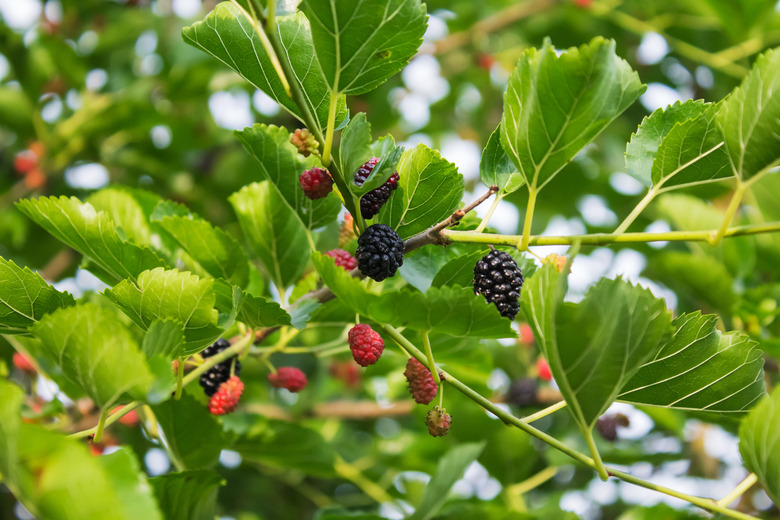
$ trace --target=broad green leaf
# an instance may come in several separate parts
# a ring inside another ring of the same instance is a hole
[[[297,281],[304,271],[309,255],[309,243],[307,239],[307,231],[288,204],[268,180],[248,185],[230,196],[229,200],[237,215],[239,223],[254,253],[260,260],[274,283],[282,290]]]
[[[624,402],[690,410],[726,413],[746,413],[765,393],[765,386],[763,368],[764,361],[762,353],[747,335],[735,332],[724,334],[717,330],[717,316],[711,315],[702,316],[700,312],[682,315],[673,321],[675,332],[673,336],[649,361],[645,363],[621,391],[618,399]]]
[[[711,105],[702,115],[675,125],[666,135],[657,151],[652,169],[652,180],[656,189],[663,187],[669,189],[708,183],[721,180],[732,176],[721,133],[716,123],[715,118],[718,112],[718,105]]]
[[[35,517],[50,520],[66,520],[96,518],[111,520],[133,520],[138,519],[163,520],[150,489],[133,456],[128,450],[123,449],[111,455],[97,457],[91,456],[84,444],[38,426],[22,423],[20,410],[24,395],[20,388],[8,382],[0,381],[0,472],[3,476],[3,482],[19,500]]]
[[[248,283],[249,259],[243,247],[231,236],[223,230],[215,227],[205,220],[189,217],[174,216],[162,218],[159,223],[203,269],[207,273],[216,278],[222,278],[242,287]]]
[[[457,257],[450,261],[441,268],[434,278],[432,284],[433,287],[441,287],[447,285],[455,285],[463,287],[473,287],[474,271],[476,264],[488,251],[487,249],[478,249],[466,255]]]
[[[147,364],[146,359],[132,335],[119,321],[117,315],[105,308],[88,303],[61,309],[46,316],[31,328],[33,333],[41,341],[43,354],[60,366],[65,377],[82,388],[101,409],[129,396],[133,400],[147,400],[155,379]]]
[[[36,199],[27,199],[17,202],[17,207],[24,213],[56,238],[85,256],[99,267],[98,273],[107,284],[114,284],[126,278],[134,279],[143,271],[166,265],[164,261],[151,249],[122,240],[111,219],[105,212],[99,212],[90,204],[83,203],[74,197],[43,197]]]
[[[127,239],[139,245],[151,246],[151,233],[148,221],[140,205],[132,195],[126,191],[118,188],[108,187],[93,194],[85,201],[93,206],[96,210],[105,212],[114,223],[117,231],[122,239]]]
[[[589,432],[598,418],[616,398],[621,390],[647,360],[656,354],[666,341],[670,330],[670,315],[663,300],[656,299],[650,291],[621,280],[602,279],[588,291],[584,299],[576,304],[563,302],[565,278],[552,264],[547,264],[526,280],[523,290],[522,305],[537,340],[542,347],[556,381],[559,385],[572,414],[584,432]]]
[[[254,86],[269,95],[288,111],[303,121],[302,115],[292,98],[288,95],[267,51],[268,42],[255,27],[250,13],[231,2],[222,2],[203,20],[183,29],[182,36],[186,42],[213,56],[242,76]],[[331,91],[315,52],[309,21],[300,13],[277,17],[277,36],[286,52],[278,57],[288,62],[296,76],[290,80],[297,82],[305,94],[304,98],[307,106],[318,124],[317,133],[324,136],[331,99]],[[345,96],[335,96],[336,110],[336,125],[346,117]]]
[[[219,489],[224,483],[221,476],[217,473],[212,471],[188,471],[184,472],[172,473],[149,479],[149,483],[153,489],[161,510],[165,516],[166,520],[213,520],[216,516],[216,500]]]
[[[166,359],[171,360],[178,358],[181,354],[185,339],[184,334],[184,327],[181,321],[170,319],[157,319],[152,322],[147,331],[141,343],[141,351],[149,358],[160,356]]]
[[[333,92],[355,95],[367,92],[377,87],[402,69],[417,52],[426,28],[425,5],[418,0],[334,0],[320,1],[304,0],[300,7],[311,23],[311,31],[318,61],[327,82]]]
[[[352,117],[342,132],[339,147],[339,156],[342,172],[346,178],[347,184],[352,184],[354,174],[360,166],[372,158],[371,143],[371,125],[368,123],[365,112],[360,112]]]
[[[351,309],[364,309],[360,313],[367,312],[372,302],[376,300],[377,295],[368,290],[359,278],[354,278],[345,270],[341,267],[337,266],[332,258],[315,251],[312,254],[312,260],[323,281],[342,303]]]
[[[404,152],[398,165],[399,185],[388,201],[382,208],[377,218],[378,222],[389,226],[396,230],[402,239],[408,238],[449,217],[461,202],[464,191],[464,181],[456,166],[441,157],[438,152],[429,148],[422,143],[413,148]]]
[[[627,62],[615,55],[615,42],[596,37],[589,44],[570,49],[558,55],[548,40],[540,50],[532,48],[526,51],[510,78],[504,98],[504,109],[501,124],[501,141],[505,151],[513,161],[531,189],[539,189],[545,185],[587,144],[591,141],[613,120],[637,99],[645,88]]]
[[[408,520],[428,520],[436,514],[445,502],[452,487],[463,475],[468,468],[479,456],[485,448],[485,442],[460,445],[450,450],[439,460],[436,473],[427,486],[421,502]]]
[[[158,268],[140,274],[136,283],[127,280],[118,284],[112,289],[107,289],[104,294],[115,303],[137,324],[146,331],[157,318],[177,320],[184,325],[186,342],[182,354],[190,354],[203,348],[219,337],[223,331],[219,324],[219,313],[215,288],[215,279],[201,278],[188,272]]]
[[[740,441],[739,446],[744,464],[748,470],[756,474],[760,482],[772,500],[776,503],[780,503],[780,431],[777,427],[780,422],[780,388],[776,387],[769,396],[765,397],[742,421],[739,432]]]
[[[240,321],[253,328],[264,327],[271,327],[281,325],[290,325],[290,315],[276,303],[268,301],[263,298],[245,294],[239,317]]]
[[[191,395],[189,391],[185,391],[179,400],[170,400],[153,407],[154,413],[164,433],[167,445],[180,464],[187,469],[203,469],[212,467],[217,463],[221,451],[227,444],[222,428],[217,418],[209,412],[207,407],[200,403]],[[201,392],[200,387],[196,387],[196,391]]]
[[[50,313],[60,308],[69,306],[76,303],[70,294],[58,291],[44,281],[42,277],[28,268],[20,268],[13,262],[0,257],[0,334],[22,334],[28,332],[28,328],[46,314]]]
[[[659,280],[663,280],[665,285],[675,291],[680,298],[697,307],[706,302],[721,313],[730,314],[733,305],[736,300],[734,289],[734,279],[724,265],[713,257],[700,254],[693,254],[677,251],[671,251],[658,254],[650,258],[648,269],[648,274]]]
[[[747,180],[770,167],[777,166],[780,159],[780,49],[772,49],[759,56],[750,73],[736,89],[723,101],[717,120],[719,126],[725,137],[725,147],[729,157],[734,175],[743,180]]]
[[[383,185],[394,173],[402,156],[404,149],[400,147],[394,147],[384,155],[381,156],[376,164],[363,184],[359,186],[354,182],[354,175],[348,179],[348,187],[353,194],[359,197]],[[388,139],[383,143],[391,143]],[[356,173],[356,168],[352,171]]]
[[[643,119],[636,132],[632,134],[631,138],[626,148],[625,155],[626,172],[649,188],[653,185],[652,175],[653,165],[658,150],[667,134],[679,123],[698,118],[706,112],[711,105],[707,104],[702,100],[688,100],[684,102],[678,101],[671,105],[657,109],[650,115]]]
[[[261,179],[271,181],[284,199],[295,212],[304,226],[309,229],[321,227],[335,220],[341,207],[341,204],[335,192],[322,199],[312,200],[305,196],[299,182],[299,176],[306,170],[321,165],[315,157],[304,158],[290,142],[290,135],[285,128],[256,124],[252,127],[234,133],[249,154],[257,160]]]
[[[481,180],[488,187],[494,185],[498,186],[500,194],[508,194],[514,192],[525,184],[525,180],[504,150],[501,144],[501,130],[499,126],[491,135],[482,153],[479,167]]]

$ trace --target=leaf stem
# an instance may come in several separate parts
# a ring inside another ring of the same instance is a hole
[[[748,186],[737,177],[737,186],[728,207],[722,224],[719,230],[711,235],[711,240],[709,241],[711,245],[716,245],[720,243],[739,209],[740,203]]]
[[[265,24],[266,30],[267,32],[271,32],[275,30],[276,26],[276,22],[275,18],[276,12],[276,8],[275,6],[276,0],[267,0],[267,12]]]
[[[744,493],[757,482],[758,479],[756,473],[750,473],[747,477],[730,492],[727,496],[717,501],[717,505],[725,507],[735,500]]]
[[[97,425],[93,439],[93,443],[99,443],[102,437],[103,431],[105,427],[108,414],[108,408],[103,408],[105,409],[101,409],[99,420]]]
[[[500,202],[503,198],[504,194],[500,193],[496,195],[496,196],[493,202],[488,210],[486,214],[475,231],[478,232],[482,232],[486,227],[493,214],[497,208]]]
[[[177,381],[175,395],[175,400],[180,400],[182,393],[183,387],[182,383],[184,371],[184,360],[182,356],[177,359]]]
[[[335,128],[335,122],[337,106],[337,101],[338,95],[335,91],[331,90],[328,116],[325,140],[322,156],[322,162],[324,166],[328,167],[331,161],[331,152]],[[350,195],[350,193],[346,193],[345,197]]]
[[[522,240],[519,249],[521,252],[526,250],[529,245],[529,241],[531,237],[531,227],[535,206],[536,198],[538,192],[536,188],[529,186],[529,197],[526,212],[522,235]]]
[[[427,365],[429,370],[430,371],[437,386],[441,386],[441,380],[436,367],[433,355],[429,338],[429,331],[421,331],[422,340],[425,351],[427,361]]]
[[[595,468],[602,481],[608,481],[609,475],[604,465],[594,440],[592,429],[583,433],[592,456],[593,461],[595,464]]]
[[[615,230],[613,234],[619,235],[624,233],[635,220],[655,197],[658,193],[655,187],[652,187],[645,195],[621,224]]]
[[[564,408],[567,404],[565,399],[554,404],[535,413],[522,418],[527,423],[531,423],[537,420],[547,416],[559,410]]]

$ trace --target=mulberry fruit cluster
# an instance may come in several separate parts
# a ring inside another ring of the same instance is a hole
[[[383,224],[372,224],[358,237],[358,245],[356,253],[359,268],[362,273],[376,281],[381,281],[389,277],[394,276],[397,270],[403,263],[404,243],[393,229]]]
[[[523,275],[514,259],[504,251],[493,250],[476,263],[474,270],[473,286],[475,294],[482,294],[489,303],[495,304],[502,316],[513,320],[519,311],[519,301],[520,293],[523,283]]]
[[[446,435],[450,430],[452,421],[450,414],[447,413],[446,410],[438,406],[434,406],[434,408],[429,411],[426,418],[426,424],[428,428],[429,434],[435,437],[440,437]]]
[[[383,185],[363,195],[360,201],[360,205],[361,213],[364,219],[371,219],[378,213],[380,209],[389,199],[393,191],[397,189],[399,177],[397,170]],[[354,181],[357,186],[362,186],[373,170],[380,159],[375,157],[359,167],[355,174]]]
[[[313,153],[317,152],[319,145],[313,134],[311,134],[308,129],[305,128],[301,129],[296,129],[291,138],[291,143],[298,148],[299,153],[307,157]]]
[[[409,390],[416,403],[426,405],[430,403],[436,396],[438,389],[430,370],[415,358],[410,358],[407,363],[404,374],[407,380]]]
[[[357,259],[352,256],[348,251],[341,249],[336,249],[329,251],[325,252],[324,255],[332,257],[334,260],[336,265],[343,268],[348,271],[350,271],[355,268],[356,268],[358,264]]]
[[[231,367],[235,358],[234,376],[240,376],[241,364],[234,356],[214,366],[201,375],[199,382],[207,396],[213,396],[222,384],[230,379],[231,375]],[[229,342],[223,338],[221,338],[201,352],[201,356],[205,359],[209,358],[221,352],[230,346]]]
[[[524,407],[534,405],[538,403],[538,392],[539,388],[536,380],[529,377],[525,377],[512,382],[506,396],[506,401],[520,407]]]
[[[276,388],[284,388],[291,392],[295,393],[300,391],[307,386],[307,379],[304,373],[299,369],[295,367],[287,367],[279,367],[276,372],[268,375],[268,380],[271,385]]]
[[[218,390],[211,398],[209,404],[209,411],[215,415],[222,415],[233,412],[236,409],[244,389],[244,383],[236,376],[232,376],[225,382],[221,384]]]
[[[601,416],[596,423],[596,428],[600,435],[606,440],[613,442],[617,440],[618,436],[618,426],[623,427],[629,427],[630,422],[627,416],[617,413],[619,414],[610,414]]]
[[[300,175],[299,180],[300,185],[303,190],[306,197],[310,199],[314,200],[326,197],[332,190],[333,180],[329,172],[324,169],[315,167],[310,170],[306,170]]]
[[[375,363],[379,359],[383,352],[384,348],[384,342],[381,336],[367,324],[357,324],[348,331],[348,342],[355,362],[361,366],[366,367]]]

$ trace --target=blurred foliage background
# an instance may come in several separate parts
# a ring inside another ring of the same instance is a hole
[[[79,259],[14,209],[14,200],[40,195],[72,195],[84,198],[107,184],[120,184],[181,202],[217,225],[233,231],[237,225],[225,197],[256,178],[255,165],[231,132],[260,121],[296,129],[297,121],[217,61],[181,41],[181,28],[204,16],[217,3],[212,0],[23,0],[0,3],[0,256],[41,271],[45,279],[75,293],[100,287],[78,268]],[[780,15],[775,0],[484,0],[428,0],[429,28],[421,51],[405,71],[367,95],[348,98],[351,113],[367,112],[375,137],[389,132],[408,146],[421,141],[439,149],[467,177],[468,201],[482,192],[477,169],[482,148],[500,120],[505,83],[521,52],[550,38],[558,48],[580,45],[599,35],[617,40],[618,52],[649,86],[647,92],[560,175],[538,199],[533,233],[565,234],[612,231],[642,196],[641,186],[623,171],[624,146],[643,117],[655,109],[684,98],[719,101],[741,81],[758,52],[780,44]],[[239,448],[223,453],[221,471],[230,484],[219,493],[221,514],[238,519],[311,518],[320,507],[370,506],[389,497],[414,505],[443,452],[461,442],[488,440],[485,452],[455,487],[462,499],[450,503],[440,514],[448,518],[524,518],[525,511],[544,518],[563,517],[562,509],[590,518],[687,518],[663,505],[624,513],[635,505],[651,505],[667,499],[621,483],[600,483],[591,473],[498,423],[460,396],[447,395],[455,426],[445,440],[429,438],[423,429],[423,410],[389,412],[343,420],[342,400],[359,399],[374,405],[404,398],[403,376],[391,367],[351,385],[338,364],[313,358],[303,361],[314,375],[311,391],[294,402],[250,381],[264,379],[262,365],[246,367],[247,397],[262,414],[270,402],[304,420],[305,428],[262,417],[234,421]],[[697,309],[720,314],[725,328],[747,330],[769,352],[777,356],[780,237],[729,240],[720,247],[654,244],[584,249],[574,266],[570,287],[580,294],[596,278],[621,274],[650,286],[680,313]],[[677,411],[622,408],[632,421],[612,445],[604,441],[604,458],[692,493],[721,497],[743,478],[732,423],[714,427]],[[514,379],[535,375],[536,348],[530,343],[464,342],[441,349],[472,369],[471,382],[485,395],[503,396]],[[728,202],[729,184],[687,190],[689,196],[655,202],[630,229],[659,231],[703,225]],[[769,175],[752,192],[743,220],[780,220],[780,181]],[[167,458],[136,429],[118,427],[115,441],[132,445],[151,474],[166,470]],[[522,189],[509,197],[490,223],[503,233],[518,233],[525,203]],[[577,445],[567,413],[540,421],[541,428]],[[749,493],[742,508],[778,518],[765,495]],[[0,518],[25,518],[7,492],[0,494]],[[388,503],[382,513],[394,519],[404,507]],[[12,349],[0,339],[0,352],[9,367]],[[331,401],[332,416],[311,412]],[[315,464],[324,452],[340,464]],[[774,375],[778,367],[770,357],[766,370]],[[266,441],[251,443],[250,429]],[[297,456],[302,443],[307,457]]]

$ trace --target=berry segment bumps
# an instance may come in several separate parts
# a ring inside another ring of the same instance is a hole
[[[199,382],[207,396],[212,396],[218,391],[219,387],[231,377],[231,367],[235,358],[235,366],[233,370],[235,376],[239,376],[241,371],[241,363],[234,356],[214,366],[206,372],[201,375]],[[223,338],[221,338],[201,352],[201,356],[205,359],[209,358],[221,352],[230,346],[229,342]]]
[[[393,191],[397,189],[399,178],[397,170],[391,176],[382,186],[368,192],[361,198],[360,205],[361,213],[364,219],[370,219],[374,217],[391,196]],[[354,181],[357,186],[362,186],[373,170],[379,161],[375,156],[356,170]]]
[[[284,388],[291,392],[297,393],[307,386],[307,379],[304,373],[297,367],[279,367],[276,372],[268,375],[268,380],[271,385],[276,388]]]
[[[389,277],[394,276],[397,270],[403,263],[404,243],[393,229],[383,224],[373,224],[366,229],[358,239],[358,245],[356,253],[359,268],[362,273],[376,281],[381,281]]]
[[[343,268],[348,271],[350,271],[358,266],[357,259],[352,256],[348,251],[341,249],[336,249],[329,251],[325,252],[324,255],[332,257],[334,260],[336,265]]]
[[[233,376],[220,385],[219,389],[211,398],[209,404],[209,411],[215,415],[222,415],[233,412],[236,409],[244,389],[244,384],[238,376]]]
[[[426,405],[430,403],[436,396],[438,388],[429,369],[415,358],[410,358],[407,363],[404,374],[407,380],[409,390],[416,403]]]
[[[299,180],[300,185],[303,190],[306,197],[310,199],[314,200],[326,197],[332,190],[333,180],[329,172],[324,169],[315,167],[310,170],[306,170],[300,175]]]
[[[365,367],[372,365],[379,359],[383,352],[384,348],[384,342],[381,336],[367,324],[358,324],[351,328],[348,334],[348,342],[354,359],[360,366]]]
[[[304,128],[302,129],[296,129],[291,138],[291,143],[298,148],[299,153],[306,157],[307,157],[313,153],[317,153],[319,145],[313,134],[311,134],[308,129]]]
[[[426,418],[426,424],[428,428],[429,434],[435,437],[440,437],[446,435],[450,430],[452,421],[450,414],[447,413],[446,410],[438,406],[434,406],[434,408],[429,411]]]
[[[523,283],[523,275],[516,262],[507,252],[493,250],[476,263],[474,270],[473,286],[475,294],[482,294],[489,303],[495,304],[502,316],[513,320],[519,311],[519,301],[520,293]]]

